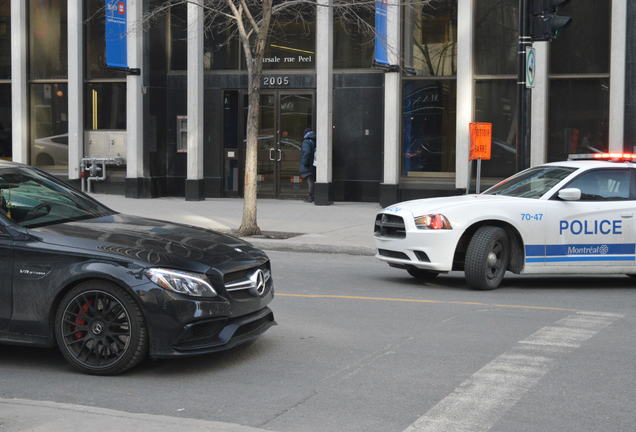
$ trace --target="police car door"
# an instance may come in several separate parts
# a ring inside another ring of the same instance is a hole
[[[555,271],[563,270],[567,273],[623,273],[636,272],[635,265],[634,215],[636,211],[636,202],[634,198],[634,170],[630,168],[600,168],[583,172],[561,189],[578,188],[582,193],[579,201],[568,201],[560,199],[557,193],[548,203],[546,212],[548,221],[544,263]]]

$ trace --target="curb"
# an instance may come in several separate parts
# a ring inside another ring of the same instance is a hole
[[[375,256],[376,250],[370,247],[344,245],[340,246],[336,245],[328,245],[309,243],[288,242],[290,240],[272,240],[256,239],[249,237],[241,237],[241,239],[246,241],[258,248],[268,251],[295,252],[306,253],[340,254],[358,256]]]

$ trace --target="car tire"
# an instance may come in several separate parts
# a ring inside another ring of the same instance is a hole
[[[504,229],[493,226],[485,226],[478,229],[473,236],[470,242],[466,253],[465,266],[465,275],[466,281],[469,287],[479,290],[491,290],[497,288],[503,279],[509,264],[510,256],[510,245],[507,233]]]
[[[407,272],[413,277],[418,280],[422,282],[428,282],[434,280],[439,274],[439,272],[422,269],[411,267],[412,268],[407,268]]]
[[[67,293],[61,301],[56,312],[55,333],[59,349],[68,362],[76,369],[84,373],[96,375],[113,375],[120,374],[132,368],[142,361],[148,352],[148,338],[144,317],[140,308],[130,294],[121,288],[107,281],[94,280],[81,283]]]

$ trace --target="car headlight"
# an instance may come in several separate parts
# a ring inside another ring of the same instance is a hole
[[[214,297],[218,294],[208,279],[205,275],[174,270],[158,268],[151,268],[146,271],[146,276],[154,283],[163,288],[182,294],[199,297]]]
[[[443,230],[448,230],[453,228],[447,218],[443,215],[439,214],[430,214],[413,218],[418,229],[422,229]]]

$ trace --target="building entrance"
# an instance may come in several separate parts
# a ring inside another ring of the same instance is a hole
[[[299,176],[299,167],[303,135],[306,128],[313,128],[314,114],[314,99],[312,93],[306,93],[282,91],[264,92],[261,96],[261,103],[260,126],[258,140],[258,193],[260,197],[281,198],[298,198],[306,195],[307,187]]]

